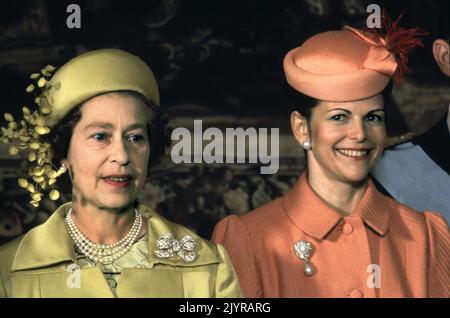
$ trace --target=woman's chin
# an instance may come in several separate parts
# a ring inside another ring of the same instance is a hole
[[[345,180],[349,183],[355,184],[359,184],[364,182],[367,180],[369,173],[368,171],[364,171],[356,172],[354,171],[350,173],[343,174],[344,180]]]
[[[127,207],[131,205],[131,204],[135,201],[129,198],[124,198],[120,199],[118,198],[116,199],[110,198],[107,200],[100,200],[100,205],[106,208],[113,209],[122,209]]]

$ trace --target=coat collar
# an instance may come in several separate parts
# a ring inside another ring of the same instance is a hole
[[[285,211],[290,219],[296,226],[309,235],[318,239],[324,239],[331,231],[343,218],[336,209],[319,197],[310,186],[307,177],[307,173],[304,172],[295,185],[287,194],[282,197],[282,203]],[[389,199],[385,197],[377,191],[372,181],[369,178],[369,182],[365,192],[352,215],[357,215],[363,220],[365,224],[371,228],[379,235],[383,235],[387,232],[389,225],[389,218],[392,209]]]
[[[220,262],[217,255],[217,251],[215,245],[204,240],[188,229],[167,220],[142,203],[137,209],[148,219],[148,229],[147,233],[148,241],[148,259],[152,268],[155,264],[162,264],[186,267],[206,265]],[[66,262],[78,263],[71,238],[70,237],[64,221],[64,217],[72,205],[71,203],[66,203],[59,207],[50,217],[45,223],[34,228],[24,235],[19,244],[12,265],[11,272],[23,270],[39,269]],[[176,259],[163,259],[156,257],[154,252],[156,249],[156,241],[160,236],[167,232],[171,233],[173,237],[179,239],[186,235],[190,235],[196,242],[198,255],[197,259],[191,263],[185,263]]]
[[[34,228],[24,235],[17,249],[12,266],[11,272],[20,270],[41,268],[46,266],[69,261],[77,264],[77,258],[74,251],[71,240],[64,221],[64,216],[72,206],[70,202],[59,207],[49,218],[46,222]]]

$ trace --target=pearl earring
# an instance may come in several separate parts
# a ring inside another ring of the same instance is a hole
[[[304,141],[302,145],[305,150],[307,150],[311,149],[311,142],[310,144],[309,140],[305,140],[307,141]]]
[[[67,169],[64,163],[62,163],[60,169],[59,170],[61,173],[62,174],[66,172],[67,170]]]

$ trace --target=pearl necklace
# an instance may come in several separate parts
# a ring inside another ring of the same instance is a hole
[[[78,229],[73,220],[71,215],[72,213],[72,207],[65,217],[65,222],[67,225],[70,236],[74,242],[78,250],[85,255],[92,261],[95,263],[99,263],[106,264],[111,263],[125,254],[133,245],[142,229],[143,219],[142,221],[142,216],[135,208],[135,219],[131,229],[127,234],[127,235],[117,242],[110,245],[95,243],[90,240]]]

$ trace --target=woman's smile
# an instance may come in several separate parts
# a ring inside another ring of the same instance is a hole
[[[336,152],[347,160],[356,161],[362,161],[368,159],[372,149],[368,149],[344,148],[338,148],[337,147]]]
[[[105,177],[101,178],[101,180],[112,187],[121,189],[128,188],[132,185],[133,177],[130,175],[112,175]]]

